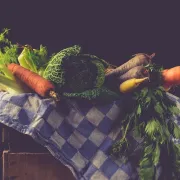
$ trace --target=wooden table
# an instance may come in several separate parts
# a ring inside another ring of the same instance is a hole
[[[72,174],[69,169],[68,169],[48,153],[13,153],[8,151],[4,151],[3,154],[3,180],[74,180],[74,178]]]
[[[47,150],[47,149],[38,144],[30,137],[26,135],[20,133],[12,129],[2,125],[0,125],[0,129],[1,133],[0,136],[1,140],[0,145],[0,151],[2,158],[1,165],[0,170],[1,168],[1,175],[0,179],[5,180],[75,180],[70,170],[52,156]]]

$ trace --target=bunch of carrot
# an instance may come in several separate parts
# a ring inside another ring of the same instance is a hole
[[[108,69],[108,71],[106,71],[106,80],[110,80],[110,78],[116,78],[121,87],[125,82],[126,86],[127,87],[128,87],[126,83],[131,82],[130,85],[132,88],[132,81],[129,81],[135,79],[140,79],[145,78],[150,76],[149,72],[146,68],[145,66],[152,63],[151,62],[152,59],[155,55],[155,53],[151,54],[153,55],[142,54],[144,53],[141,53],[137,54],[131,59],[125,63],[118,67],[114,69]],[[170,90],[173,86],[177,86],[180,85],[180,66],[177,66],[172,68],[163,70],[159,73],[162,75],[162,84],[164,88],[166,91]],[[138,84],[134,84],[135,87]]]
[[[134,55],[134,57],[125,63],[118,67],[117,68],[106,71],[106,81],[111,81],[111,78],[115,78],[120,86],[120,91],[124,93],[129,92],[137,87],[149,77],[149,73],[146,68],[145,66],[151,63],[152,58],[155,56],[155,53],[151,54],[153,55],[148,55],[143,53],[139,53],[139,54]]]

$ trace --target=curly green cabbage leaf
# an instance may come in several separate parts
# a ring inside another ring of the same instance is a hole
[[[84,91],[85,92],[77,93],[66,93],[68,92],[63,93],[63,96],[70,98],[74,98],[88,100],[93,100],[101,102],[110,102],[116,100],[120,98],[120,95],[110,90],[105,87],[100,87],[102,88],[96,88]]]
[[[63,68],[62,66],[65,58],[66,58],[73,55],[75,56],[80,53],[81,47],[77,45],[74,45],[74,46],[61,50],[60,52],[54,55],[48,63],[48,64],[44,72],[43,78],[44,76],[44,78],[49,80],[60,86],[63,86],[65,83],[64,73],[65,73]]]

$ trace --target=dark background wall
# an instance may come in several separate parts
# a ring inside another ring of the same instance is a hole
[[[37,47],[42,44],[48,47],[50,53],[57,52],[62,49],[71,45],[78,44],[82,46],[84,52],[94,54],[105,59],[113,64],[119,65],[131,58],[131,55],[141,52],[148,53],[157,53],[154,62],[163,65],[166,69],[180,64],[179,58],[180,46],[180,12],[177,5],[172,3],[168,4],[163,3],[158,5],[157,3],[152,4],[118,3],[117,2],[108,3],[104,1],[100,1],[92,3],[89,1],[39,1],[15,1],[1,0],[0,21],[0,29],[6,27],[11,29],[10,37],[13,42],[18,42],[22,44],[30,44],[34,47]],[[180,96],[180,91],[178,88],[172,92]]]

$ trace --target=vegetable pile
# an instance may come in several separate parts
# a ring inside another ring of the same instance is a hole
[[[123,136],[112,146],[111,153],[114,156],[123,157],[128,160],[132,152],[132,146],[128,138],[128,133],[133,132],[134,136],[142,139],[142,144],[143,148],[142,157],[139,161],[139,175],[141,179],[157,179],[156,168],[159,164],[163,166],[162,157],[162,152],[166,152],[165,155],[170,168],[170,179],[180,179],[180,145],[173,142],[172,138],[180,139],[180,128],[171,118],[180,114],[180,110],[176,106],[169,98],[167,92],[172,88],[180,85],[180,66],[175,67],[168,69],[164,69],[153,63],[153,58],[155,54],[150,55],[142,53],[136,54],[128,61],[118,67],[114,66],[97,56],[83,53],[80,46],[76,45],[64,49],[49,56],[47,48],[42,45],[38,49],[34,49],[29,45],[25,45],[13,44],[7,37],[9,30],[5,28],[0,35],[0,90],[13,94],[18,94],[32,92],[36,93],[43,98],[53,98],[56,102],[63,98],[74,98],[80,100],[87,100],[94,103],[101,102],[111,102],[120,98],[128,96],[130,100],[129,106],[125,111],[125,118],[120,121]]]
[[[48,54],[47,48],[42,45],[41,44],[39,49],[34,49],[29,45],[25,45],[13,44],[7,39],[8,31],[10,30],[6,29],[1,33],[0,38],[2,45],[0,52],[0,59],[2,68],[1,73],[4,77],[9,78],[7,82],[9,83],[2,82],[1,90],[5,90],[10,93],[17,94],[21,93],[25,93],[25,87],[28,86],[30,91],[34,92],[43,97],[52,97],[56,100],[60,100],[59,96],[64,97],[91,100],[103,99],[105,97],[111,101],[120,97],[117,93],[113,92],[107,87],[104,86],[105,76],[105,69],[110,66],[107,62],[93,55],[85,54],[81,53],[81,47],[77,45],[70,47],[64,49],[50,56]],[[15,79],[21,82],[21,86]],[[13,82],[9,80],[13,80],[14,84]]]

